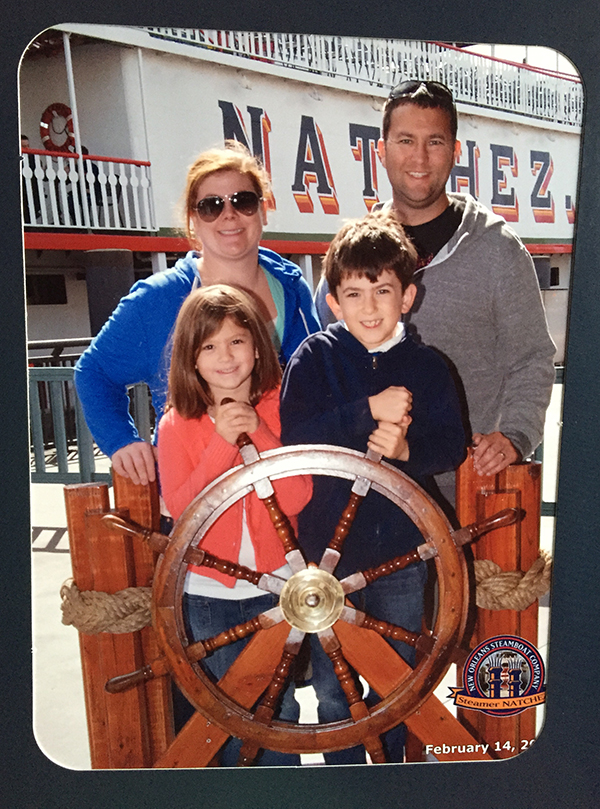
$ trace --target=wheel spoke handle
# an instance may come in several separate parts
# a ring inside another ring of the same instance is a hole
[[[427,560],[437,555],[435,548],[431,543],[426,542],[406,554],[395,558],[384,563],[377,567],[353,574],[340,581],[346,595],[361,589],[379,578],[390,574],[421,560]],[[473,523],[451,533],[452,539],[457,546],[465,545],[484,534],[495,529],[508,526],[522,519],[524,515],[524,510],[516,508],[507,508],[477,523]]]
[[[132,520],[124,518],[115,514],[108,513],[103,516],[102,520],[114,528],[124,533],[137,536],[149,545],[152,550],[160,554],[164,552],[169,542],[169,537],[145,527]]]
[[[457,546],[461,546],[474,540],[485,533],[495,529],[508,526],[523,519],[525,515],[525,510],[518,508],[507,508],[477,523],[470,524],[453,532],[452,535],[454,541]]]
[[[434,644],[434,637],[428,634],[418,633],[412,632],[402,627],[383,620],[375,618],[361,611],[351,607],[345,606],[340,617],[345,622],[371,630],[383,637],[403,642],[413,647],[426,654],[430,653]]]
[[[342,514],[334,532],[334,536],[330,542],[328,547],[341,553],[342,547],[354,520],[358,507],[365,497],[352,492],[347,505]]]
[[[267,477],[252,483],[257,496],[264,502],[271,520],[287,554],[295,550],[299,550],[293,529],[289,520],[280,508],[270,479]],[[236,443],[245,466],[261,460],[257,449],[248,434],[244,432],[238,436]],[[236,401],[228,396],[221,400],[221,405]]]
[[[354,721],[368,717],[369,713],[368,708],[356,686],[355,680],[349,665],[343,655],[339,641],[331,628],[317,634],[325,652],[331,661],[336,675],[348,703],[350,714]],[[386,759],[381,742],[378,736],[372,735],[363,739],[363,744],[375,763],[385,763]]]
[[[289,678],[292,665],[300,648],[304,633],[292,628],[285,645],[278,665],[269,684],[254,713],[254,722],[265,725],[269,725],[273,717],[283,690]],[[248,740],[241,747],[237,766],[253,766],[261,746],[256,742]]]
[[[363,574],[367,584],[371,583],[382,577],[403,569],[416,562],[420,561],[421,558],[417,550],[414,550],[383,563],[377,567],[365,570]]]
[[[293,528],[288,518],[281,509],[279,505],[274,492],[273,494],[265,498],[261,499],[267,509],[272,523],[282,543],[286,555],[293,551],[299,551]]]
[[[320,562],[319,567],[332,574],[341,556],[342,547],[353,523],[357,510],[365,495],[352,491],[350,497],[335,529],[333,537],[324,552]]]
[[[273,574],[252,570],[246,567],[230,561],[222,559],[197,548],[189,548],[184,557],[184,563],[207,567],[234,578],[248,581],[264,590],[278,595],[286,581]]]
[[[391,574],[421,560],[420,547],[402,555],[383,563],[377,567],[354,573],[340,581],[345,594],[349,594],[361,589],[380,578]]]
[[[191,644],[186,650],[186,654],[190,662],[197,662],[216,649],[243,638],[261,629],[267,629],[284,620],[283,615],[279,607],[275,607],[246,622],[238,625],[208,639]],[[114,677],[108,680],[105,685],[105,690],[110,693],[121,693],[130,689],[139,684],[169,673],[167,661],[165,656],[160,656],[145,666],[132,672]]]
[[[437,555],[433,545],[426,542],[406,554],[394,558],[374,568],[352,574],[341,581],[342,586],[345,594],[351,594],[382,577],[390,574],[421,560],[426,560]],[[455,531],[451,535],[456,545],[461,546],[467,544],[483,534],[498,528],[510,525],[522,519],[524,515],[524,510],[516,508],[507,508],[477,523],[473,523]]]
[[[254,570],[238,564],[215,556],[201,550],[202,556],[201,560],[192,560],[192,554],[186,554],[185,558],[185,562],[194,564],[216,570],[221,573],[235,578],[239,580],[245,580],[257,586],[263,574],[259,571]]]
[[[358,507],[368,492],[371,486],[371,480],[362,476],[357,476],[351,489],[351,494],[348,502],[335,529],[333,537],[323,554],[319,567],[332,574],[341,556],[342,548],[355,518]],[[379,464],[383,455],[368,449],[365,455],[365,459]]]
[[[109,693],[113,694],[125,692],[139,684],[167,674],[169,670],[165,656],[160,656],[145,666],[135,671],[109,679],[105,684],[105,690]]]
[[[212,637],[191,644],[186,650],[186,655],[191,662],[196,662],[217,649],[233,643],[254,633],[261,629],[267,629],[283,620],[283,615],[277,607],[265,613],[262,613],[246,622],[234,626]]]
[[[334,671],[346,697],[350,709],[357,703],[362,702],[362,698],[356,686],[353,676],[340,648],[329,650],[325,650],[333,665]]]

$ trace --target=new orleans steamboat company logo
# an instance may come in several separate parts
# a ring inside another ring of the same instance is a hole
[[[451,695],[454,699],[454,704],[460,707],[479,711],[494,716],[512,716],[545,701],[545,673],[543,661],[535,646],[522,638],[508,635],[503,635],[490,638],[480,644],[472,651],[465,664],[463,672],[463,688],[451,688]]]

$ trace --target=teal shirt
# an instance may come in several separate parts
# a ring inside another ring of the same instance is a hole
[[[261,268],[268,282],[270,292],[274,302],[277,311],[277,315],[274,324],[274,333],[272,337],[275,348],[279,354],[283,338],[283,332],[285,321],[285,297],[282,283],[270,273]]]

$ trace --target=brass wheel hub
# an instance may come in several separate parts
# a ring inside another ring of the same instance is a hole
[[[332,626],[339,618],[344,606],[344,593],[340,582],[332,575],[326,571],[310,565],[305,569],[298,571],[285,583],[280,596],[280,606],[286,621],[293,627],[304,632],[312,633],[324,630]]]

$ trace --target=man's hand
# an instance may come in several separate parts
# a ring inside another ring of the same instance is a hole
[[[157,448],[145,441],[140,441],[129,444],[119,449],[112,455],[111,460],[114,470],[123,477],[130,478],[135,485],[146,485],[156,479],[156,470]]]
[[[235,445],[238,437],[242,432],[251,433],[258,429],[260,422],[260,418],[254,409],[250,404],[243,402],[237,402],[233,401],[226,404],[215,407],[215,430],[225,440],[231,444]]]
[[[380,421],[377,428],[369,435],[368,448],[388,458],[404,461],[409,460],[409,447],[406,438],[407,429],[412,420],[410,416],[404,416],[399,424],[384,421]]]
[[[373,419],[379,422],[388,422],[398,425],[412,408],[412,393],[403,387],[391,386],[378,394],[368,398],[369,405]]]
[[[476,432],[473,436],[473,444],[475,448],[473,456],[475,469],[479,475],[491,475],[496,474],[511,464],[520,460],[520,455],[508,438],[499,431],[484,435]]]

